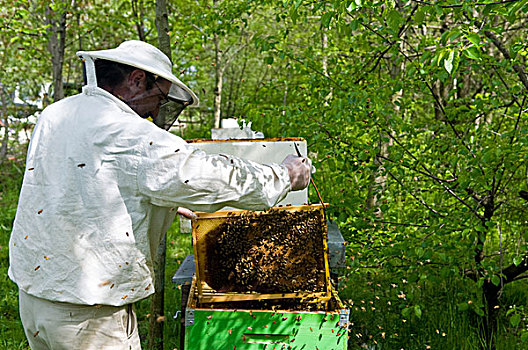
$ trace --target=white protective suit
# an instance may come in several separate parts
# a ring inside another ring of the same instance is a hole
[[[9,245],[10,259],[9,276],[25,293],[48,300],[89,305],[100,304],[117,306],[134,302],[154,293],[149,229],[153,206],[170,207],[182,206],[195,210],[214,211],[226,206],[248,209],[265,209],[280,201],[290,191],[290,181],[287,169],[280,165],[263,165],[229,156],[209,155],[192,147],[179,137],[162,130],[140,117],[126,104],[106,91],[94,86],[85,86],[82,93],[54,103],[44,110],[34,130],[28,153],[26,169],[13,230]]]

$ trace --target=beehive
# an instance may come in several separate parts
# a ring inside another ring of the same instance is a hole
[[[186,350],[231,349],[257,350],[268,349],[307,349],[342,350],[347,349],[349,310],[345,308],[333,289],[332,297],[328,302],[326,307],[320,310],[314,308],[310,309],[311,305],[292,302],[286,306],[281,299],[277,304],[274,300],[203,304],[197,303],[196,279],[193,279],[185,309],[185,326],[181,334],[185,334],[182,348]],[[294,309],[289,308],[294,305]]]
[[[331,299],[331,288],[327,250],[327,230],[322,204],[312,205],[277,207],[264,211],[247,211],[235,210],[210,213],[197,213],[197,219],[193,221],[192,228],[197,283],[198,301],[202,303],[272,299],[298,299],[309,302],[323,302]]]

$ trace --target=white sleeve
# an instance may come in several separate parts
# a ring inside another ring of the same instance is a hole
[[[243,209],[262,210],[273,206],[285,197],[290,190],[290,181],[287,169],[283,166],[276,164],[265,165],[232,156],[220,155],[211,155],[187,144],[179,137],[167,133],[163,137],[148,142],[143,147],[142,157],[138,165],[137,179],[139,191],[150,199],[151,203],[160,206],[182,206],[193,210],[208,211],[215,211],[227,206]]]

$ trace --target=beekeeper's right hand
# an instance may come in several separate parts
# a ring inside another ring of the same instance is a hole
[[[305,157],[301,157],[291,154],[284,159],[281,164],[285,166],[288,170],[290,179],[291,187],[292,191],[301,190],[307,187],[309,183],[312,169],[312,163],[310,159]]]
[[[182,207],[178,207],[177,212],[180,215],[188,219],[193,220],[197,219],[197,215],[192,211],[189,209]]]

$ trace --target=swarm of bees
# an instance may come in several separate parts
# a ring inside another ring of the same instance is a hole
[[[228,217],[226,221],[207,235],[207,263],[205,281],[214,289],[219,292],[288,293],[305,291],[316,292],[323,291],[325,287],[324,242],[326,233],[322,224],[321,211],[287,211],[277,209],[258,214],[249,212],[239,216]]]
[[[297,299],[293,299],[268,299],[236,301],[226,302],[204,303],[198,303],[199,307],[203,308],[220,309],[232,310],[236,311],[241,310],[270,310],[278,312],[281,312],[285,310],[290,311],[331,311],[336,310],[339,306],[334,297],[326,303],[311,303]]]

